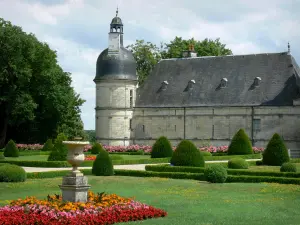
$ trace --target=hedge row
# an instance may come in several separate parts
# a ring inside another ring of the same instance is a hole
[[[116,176],[122,176],[145,177],[156,177],[176,179],[190,179],[204,181],[205,178],[203,173],[195,173],[175,172],[177,173],[171,172],[158,172],[148,171],[126,170],[122,170],[116,169],[114,171]],[[226,182],[229,183],[235,182],[252,183],[268,182],[272,183],[291,184],[300,184],[300,179],[298,178],[275,177],[265,176],[240,176],[228,175]],[[67,174],[70,171],[52,171],[50,172],[43,172],[27,173],[27,179],[37,179],[50,178],[61,177]],[[86,175],[90,175],[92,174],[90,169],[86,169],[81,171]]]
[[[300,178],[300,173],[283,172],[263,171],[255,171],[239,169],[227,169],[227,171],[229,175],[242,176],[246,175],[249,176],[258,176],[279,177],[285,177],[296,178]],[[202,173],[204,172],[204,168],[196,167],[180,167],[165,165],[146,165],[145,167],[146,171],[165,172],[169,172],[198,173]]]
[[[48,151],[39,151],[30,150],[26,151],[21,151],[19,152],[19,156],[26,156],[41,155],[48,155],[52,152]]]

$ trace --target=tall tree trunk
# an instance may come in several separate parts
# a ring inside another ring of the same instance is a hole
[[[3,104],[0,104],[0,148],[4,148],[6,140],[6,136],[8,124],[8,116],[7,116],[5,104],[1,103]]]

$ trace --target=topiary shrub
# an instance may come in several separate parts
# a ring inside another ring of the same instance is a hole
[[[227,171],[222,165],[214,164],[209,166],[204,170],[204,174],[206,181],[207,181],[211,183],[224,183],[226,181],[227,177]]]
[[[249,166],[247,161],[245,159],[241,158],[232,158],[234,159],[230,159],[228,162],[228,168],[233,169],[248,169]]]
[[[170,141],[165,137],[163,136],[156,140],[156,141],[152,147],[151,154],[151,158],[161,158],[172,157],[173,153],[172,147]]]
[[[0,166],[0,182],[24,182],[26,179],[26,174],[25,170],[21,167],[16,165],[6,164],[2,166]]]
[[[200,151],[200,153],[204,156],[211,156],[213,155],[209,152],[205,151]]]
[[[19,151],[17,147],[16,146],[15,142],[12,140],[10,140],[5,147],[4,154],[5,157],[19,157]]]
[[[281,172],[297,172],[297,168],[295,164],[293,163],[283,163],[280,169]]]
[[[240,129],[234,136],[228,148],[228,155],[240,155],[249,154],[253,154],[253,151],[251,142],[249,138],[245,132],[244,129]]]
[[[5,160],[5,155],[4,157],[3,153],[0,153],[0,160]]]
[[[91,149],[91,154],[100,154],[98,153],[102,150],[104,150],[104,149],[100,143],[96,142],[97,143],[94,143]]]
[[[267,146],[262,155],[263,156],[262,159],[264,165],[279,166],[286,162],[289,162],[290,158],[289,159],[288,151],[282,139],[279,135],[280,134],[275,133],[269,142]]]
[[[48,139],[44,145],[41,151],[52,151],[54,146],[51,139]]]
[[[62,133],[60,135],[59,133],[56,139],[55,139],[53,148],[51,152],[48,157],[48,161],[66,161],[68,150],[67,146],[62,142],[67,140],[66,136]]]
[[[170,163],[175,166],[185,166],[200,167],[204,167],[205,164],[203,156],[197,148],[192,142],[187,140],[182,140],[179,144],[173,154]]]
[[[94,162],[93,161],[92,174],[93,174],[97,176],[110,176],[114,175],[114,170],[112,162],[112,160],[110,157],[108,152],[104,150],[100,150],[100,151],[96,158]]]

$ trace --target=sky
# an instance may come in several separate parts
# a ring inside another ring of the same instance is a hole
[[[287,51],[288,42],[290,42],[291,53],[300,65],[300,0],[212,0],[208,1],[190,0],[181,1],[177,0],[77,0],[0,0],[0,18],[10,21],[15,25],[21,26],[25,32],[34,33],[39,40],[48,43],[52,49],[57,51],[59,64],[65,71],[72,73],[72,85],[77,93],[86,101],[81,108],[81,117],[84,123],[84,130],[95,130],[95,85],[93,81],[96,69],[96,60],[101,51],[108,47],[108,38],[109,26],[118,5],[120,16],[124,25],[124,46],[134,43],[138,39],[144,39],[160,46],[161,42],[167,43],[177,36],[188,39],[193,37],[197,40],[220,38],[220,41],[233,51],[233,54],[251,54],[281,52]]]

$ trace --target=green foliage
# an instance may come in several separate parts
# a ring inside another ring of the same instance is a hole
[[[65,132],[69,137],[83,133],[83,126],[80,117],[80,107],[84,102],[74,90],[70,83],[72,82],[70,73],[64,72],[58,63],[56,52],[50,48],[47,44],[40,41],[32,34],[28,34],[23,31],[21,27],[12,25],[10,22],[0,18],[0,53],[1,57],[0,64],[0,124],[1,134],[7,134],[8,138],[12,138],[18,143],[44,143],[49,136],[51,138],[56,136],[58,132]],[[0,142],[0,147],[4,147],[5,135],[2,135]],[[7,129],[8,123],[10,127],[8,134]]]
[[[297,172],[297,168],[295,164],[293,163],[289,163],[289,162],[287,163],[283,163],[280,169],[281,172],[295,172],[295,173]]]
[[[211,156],[213,155],[209,152],[205,151],[200,151],[200,152],[204,157],[207,156]]]
[[[244,129],[240,129],[234,136],[228,148],[228,155],[238,155],[253,154],[253,151],[251,142],[249,138],[245,132]]]
[[[162,136],[158,138],[152,147],[151,156],[151,158],[161,158],[172,157],[173,153],[172,147],[170,142],[166,137]]]
[[[5,160],[5,157],[1,151],[0,156],[0,160]]]
[[[0,182],[24,182],[26,179],[26,174],[25,170],[21,167],[20,166],[7,164],[0,167]]]
[[[2,164],[2,162],[9,162],[11,164],[27,167],[42,167],[55,168],[66,167],[70,167],[70,164],[68,162],[64,161],[14,161],[11,160],[7,161],[0,161],[0,164]]]
[[[197,54],[197,56],[214,56],[229,55],[233,54],[231,50],[226,48],[226,45],[221,43],[219,38],[215,40],[209,39],[205,39],[201,41],[194,40],[194,38],[187,40],[185,40],[180,37],[175,37],[170,43],[166,44],[164,49],[161,53],[163,59],[170,58],[182,58],[182,52],[188,50],[190,45],[194,45],[194,49]]]
[[[149,42],[145,42],[144,40],[136,40],[136,43],[128,46],[126,47],[130,50],[131,50],[136,61],[137,65],[137,69],[138,79],[139,85],[142,85],[151,71],[152,71],[155,65],[160,61],[161,57],[159,48],[156,45]]]
[[[300,184],[300,179],[298,178],[277,177],[265,176],[235,176],[229,175],[226,180],[227,183],[232,183],[230,182],[238,183],[236,182],[247,183],[259,183],[266,182],[271,183],[290,184]]]
[[[204,174],[206,181],[213,183],[224,183],[226,181],[227,177],[227,171],[223,166],[219,165],[213,165],[215,164],[211,165],[204,170]]]
[[[54,146],[51,139],[48,139],[41,150],[42,151],[52,151]]]
[[[4,154],[5,157],[19,157],[19,151],[17,147],[16,146],[15,142],[12,140],[10,140],[5,147]]]
[[[68,152],[68,149],[66,145],[62,143],[64,142],[62,141],[66,141],[67,139],[66,135],[62,134],[64,133],[59,133],[57,136],[57,137],[54,142],[54,146],[48,158],[48,161],[66,161],[67,156]]]
[[[234,159],[230,159],[228,162],[228,168],[233,169],[248,169],[249,166],[247,161],[244,160],[246,159],[240,158],[232,158]]]
[[[92,174],[96,175],[97,176],[110,176],[114,175],[114,170],[112,160],[110,157],[108,152],[104,150],[101,150],[97,156],[93,164],[92,170]]]
[[[103,150],[104,152],[104,149],[100,143],[96,142],[96,144],[95,142],[91,149],[91,154],[99,154],[101,150],[102,151]]]
[[[172,165],[177,166],[187,166],[204,167],[205,163],[202,155],[195,145],[190,141],[186,140],[184,140],[180,142],[173,154],[170,162],[171,162]]]
[[[87,141],[88,141],[92,143],[96,142],[96,131],[94,130],[85,130],[85,132],[84,130],[85,134]]]
[[[288,162],[289,162],[290,158],[289,159],[288,151],[283,140],[282,139],[279,135],[280,134],[275,133],[269,142],[266,148],[263,153],[263,160],[262,160],[264,165],[281,166],[283,163]]]

